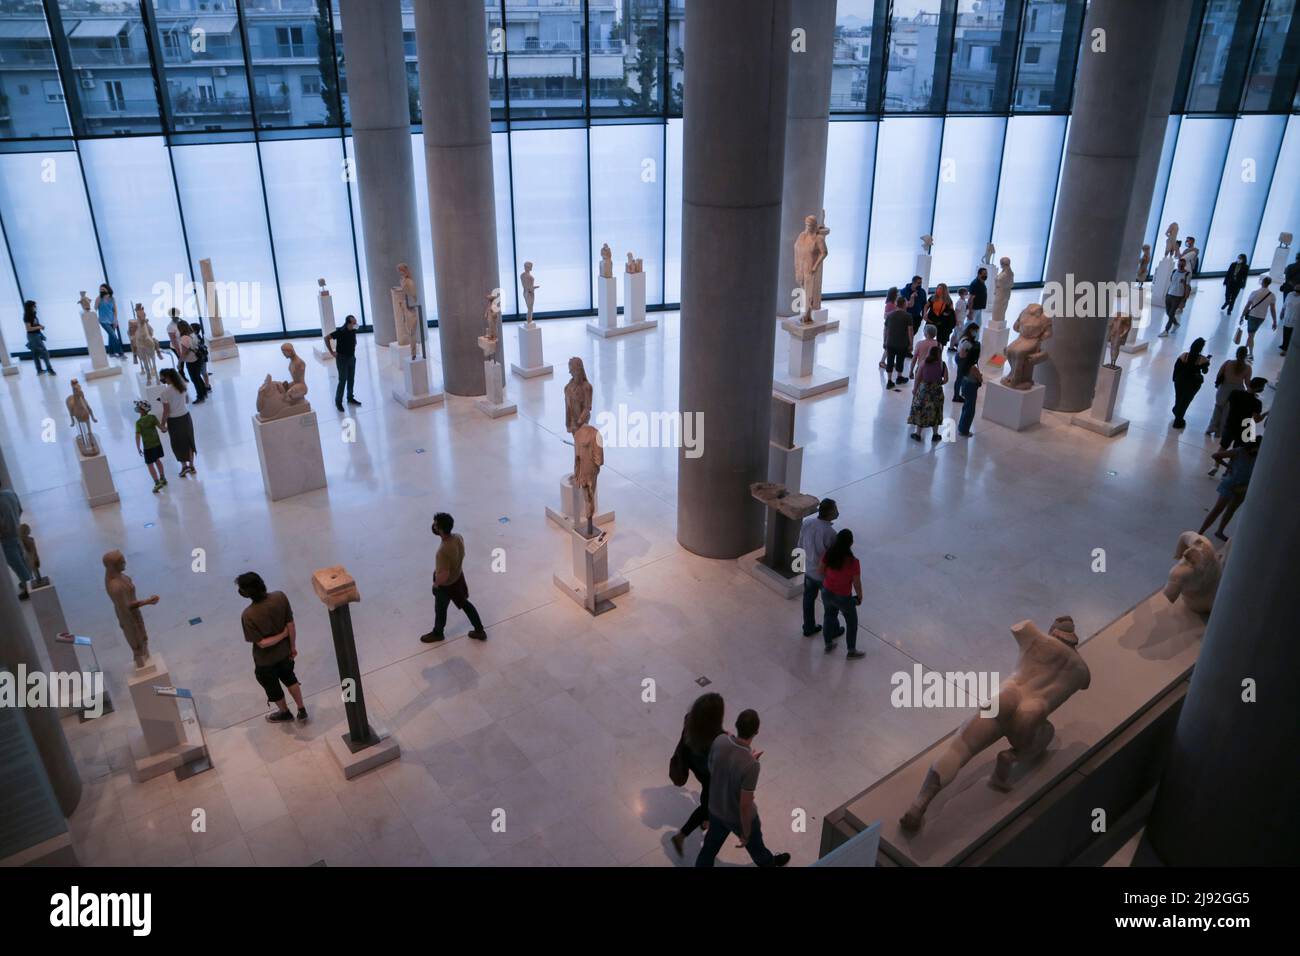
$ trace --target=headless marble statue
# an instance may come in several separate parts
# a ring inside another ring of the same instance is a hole
[[[1148,277],[1150,269],[1152,252],[1150,244],[1143,244],[1137,271],[1137,280],[1139,284],[1144,283]]]
[[[1004,323],[1010,296],[1014,282],[1014,273],[1011,267],[1011,259],[1005,256],[1000,259],[1000,270],[995,277],[992,307],[992,322],[997,323]]]
[[[1172,222],[1167,228],[1165,233],[1166,241],[1164,256],[1169,257],[1178,255],[1180,244],[1178,238],[1180,228],[1178,222]]]
[[[305,380],[305,362],[298,356],[290,343],[284,343],[281,347],[281,352],[289,361],[290,381],[277,382],[268,374],[259,389],[257,396],[257,410],[260,421],[268,421],[307,413],[312,410],[310,403],[305,400],[308,390]]]
[[[29,587],[40,587],[48,583],[48,579],[44,578],[40,572],[40,556],[29,525],[22,522],[19,526],[19,538],[27,564],[35,578],[29,583]]]
[[[70,416],[70,424],[78,428],[76,442],[78,450],[84,457],[98,456],[100,449],[90,424],[98,421],[85,396],[80,382],[74,378],[70,382],[72,393],[66,400],[65,404]]]
[[[581,424],[574,433],[574,443],[575,453],[573,483],[583,492],[583,505],[581,517],[586,521],[586,534],[589,538],[594,532],[593,521],[596,498],[598,475],[603,462],[603,450],[599,431],[589,424]]]
[[[1181,594],[1186,607],[1199,614],[1208,615],[1211,611],[1220,581],[1222,569],[1220,560],[1211,541],[1198,533],[1189,531],[1180,534],[1173,557],[1178,560],[1171,570],[1163,592],[1169,602],[1174,603]]]
[[[1033,367],[1045,360],[1049,356],[1042,348],[1042,342],[1052,336],[1052,321],[1040,304],[1034,303],[1026,306],[1012,327],[1020,335],[1007,348],[1008,371],[1000,384],[1019,390],[1028,390],[1033,387]]]
[[[105,569],[105,590],[113,604],[119,624],[125,638],[133,653],[136,668],[145,666],[149,659],[148,636],[140,609],[142,606],[158,604],[159,600],[158,594],[144,600],[138,600],[133,580],[125,574],[126,560],[120,551],[114,550],[104,554],[102,559]]]
[[[993,257],[996,253],[996,248],[994,243],[988,242],[983,257],[979,263],[991,272],[992,271]]]
[[[1112,316],[1108,323],[1107,338],[1110,354],[1110,360],[1108,366],[1114,368],[1118,368],[1117,361],[1121,347],[1126,340],[1133,325],[1133,316],[1121,313]]]
[[[626,256],[625,272],[629,274],[637,274],[643,272],[643,260],[639,258],[635,258],[632,252],[629,251]]]
[[[607,243],[603,243],[601,248],[600,255],[599,273],[602,278],[612,278],[613,274],[612,253]]]
[[[135,311],[134,329],[130,334],[133,355],[137,358],[146,377],[146,385],[155,385],[158,381],[156,360],[162,357],[162,352],[147,318],[142,304],[136,304]]]
[[[831,230],[819,223],[818,217],[809,214],[804,220],[805,228],[794,242],[794,263],[796,287],[802,291],[803,299],[802,322],[812,323],[811,313],[821,307],[822,267],[828,255],[826,237]]]
[[[934,241],[934,236],[927,234],[920,237],[921,246],[925,255],[929,255],[931,254]]]
[[[578,428],[588,423],[592,412],[593,388],[585,373],[585,367],[580,357],[572,357],[569,361],[570,380],[564,387],[566,430],[569,434],[574,434]]]
[[[964,722],[927,773],[917,797],[899,822],[905,830],[915,830],[921,826],[927,807],[942,788],[951,783],[962,767],[984,750],[1005,736],[1011,747],[999,752],[990,784],[1005,790],[1015,764],[1032,760],[1043,753],[1055,734],[1048,717],[1077,691],[1090,687],[1090,671],[1079,653],[1072,617],[1058,617],[1046,635],[1028,619],[1015,624],[1010,630],[1020,648],[1016,669],[999,690],[996,713],[990,716],[981,711]]]

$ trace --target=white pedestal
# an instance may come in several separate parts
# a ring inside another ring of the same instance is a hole
[[[238,358],[238,347],[233,335],[224,334],[213,338],[208,341],[209,361],[218,361]]]
[[[646,322],[646,276],[645,272],[633,273],[624,272],[623,277],[624,301],[624,323],[629,325]]]
[[[789,578],[785,577],[764,563],[765,547],[738,557],[737,562],[754,578],[784,599],[788,600],[802,595],[805,576],[801,573]]]
[[[445,399],[443,393],[431,388],[427,358],[412,359],[408,356],[401,360],[403,377],[401,384],[392,391],[393,398],[407,409],[411,409],[439,403]]]
[[[1043,406],[1045,387],[1037,384],[1026,390],[1013,389],[998,382],[988,382],[984,387],[984,398],[982,418],[1016,431],[1020,431],[1039,423]]]
[[[89,506],[93,508],[119,501],[119,495],[116,489],[106,456],[101,452],[94,456],[86,456],[77,451],[81,469],[83,486]]]
[[[323,455],[316,413],[313,411],[263,422],[257,415],[251,416],[265,490],[269,499],[274,501],[326,487],[327,482],[324,468]]]
[[[519,363],[511,363],[512,373],[524,378],[532,378],[553,373],[553,366],[545,364],[543,354],[542,329],[538,326],[525,323],[517,326],[517,340],[520,359]]]
[[[503,366],[495,360],[484,361],[484,371],[487,394],[485,398],[476,400],[477,407],[485,414],[494,419],[513,414],[517,411],[516,405],[508,401],[505,390],[505,379]]]
[[[1114,414],[1121,376],[1121,369],[1115,366],[1103,365],[1099,370],[1094,400],[1089,412],[1072,415],[1071,423],[1109,437],[1125,432],[1129,426],[1129,421]]]
[[[1278,246],[1273,255],[1269,272],[1275,290],[1284,280],[1285,269],[1288,264],[1288,258],[1292,253],[1292,249],[1288,247]]]
[[[314,347],[314,353],[317,359],[324,362],[334,362],[334,356],[324,343],[325,339],[335,331],[335,325],[332,296],[326,291],[318,294],[317,298],[322,338],[322,342]]]
[[[386,725],[378,720],[369,712],[366,718],[375,741],[354,751],[349,744],[350,732],[346,721],[332,729],[326,736],[329,750],[343,773],[345,779],[350,779],[400,757],[400,749],[398,742]]]
[[[208,753],[195,717],[182,718],[177,697],[157,694],[153,688],[174,686],[164,660],[155,651],[146,667],[135,669],[128,678],[128,687],[140,725],[140,733],[131,735],[130,744],[132,755],[131,776],[137,782],[147,780],[205,757]]]
[[[572,475],[565,475],[560,482],[560,507],[558,511],[549,507],[545,509],[547,518],[566,530],[574,530],[582,520],[578,517],[583,509],[583,498],[581,489],[574,484]],[[593,518],[593,523],[598,526],[610,523],[615,520],[615,511],[601,512],[597,493]]]
[[[102,331],[94,312],[84,311],[81,316],[81,320],[89,354],[90,362],[81,366],[80,377],[88,381],[121,374],[121,367],[109,362],[102,336]]]
[[[1157,266],[1152,281],[1152,310],[1164,310],[1164,303],[1170,281],[1175,265],[1175,258],[1166,256]]]
[[[80,673],[82,669],[73,644],[56,641],[58,636],[68,631],[66,620],[56,589],[51,583],[41,587],[29,587],[30,604],[40,630],[52,673],[66,674]],[[60,716],[66,716],[81,710],[81,701],[76,701],[72,705],[60,708]],[[80,689],[79,682],[73,684],[74,689]]]
[[[152,413],[162,422],[164,409],[162,398],[169,386],[158,383],[151,385],[145,384],[144,378],[138,378],[140,397],[150,403]]]
[[[410,348],[409,343],[404,345],[396,341],[394,341],[380,348],[380,355],[387,355],[390,362],[394,368],[400,369],[404,360],[410,358]]]
[[[608,567],[608,546],[610,537],[608,532],[600,532],[589,540],[576,530],[570,530],[570,555],[572,563],[571,573],[556,573],[552,579],[559,589],[594,616],[614,608],[612,598],[628,592],[631,584],[619,575],[610,575]]]
[[[916,263],[915,274],[921,276],[924,289],[929,289],[932,260],[932,256],[925,253],[917,254]]]
[[[815,362],[816,337],[828,330],[828,310],[821,309],[812,312],[812,323],[803,323],[797,318],[783,320],[781,326],[789,335],[786,374],[774,377],[773,388],[780,393],[797,400],[847,387],[849,377]]]
[[[997,322],[992,321],[981,331],[981,351],[980,356],[981,364],[989,364],[995,356],[1005,356],[1009,335],[1009,326],[1004,322]]]
[[[596,280],[597,308],[598,313],[597,324],[604,329],[611,330],[617,327],[617,281],[613,276],[607,277],[598,275]]]
[[[6,344],[2,332],[0,332],[0,368],[5,376],[15,375],[19,374],[19,366],[13,361]]]
[[[774,442],[769,442],[769,451],[767,480],[784,486],[791,489],[798,489],[801,484],[802,458],[804,450],[802,446],[784,447]]]
[[[1149,346],[1149,341],[1138,341],[1139,326],[1149,324],[1136,318],[1131,326],[1124,342],[1120,348],[1121,352],[1128,354],[1136,354],[1146,351]]]

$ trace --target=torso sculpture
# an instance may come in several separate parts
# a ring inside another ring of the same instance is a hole
[[[284,343],[281,348],[282,353],[289,361],[290,381],[277,382],[268,374],[259,389],[257,397],[257,410],[260,421],[269,421],[311,412],[311,404],[305,400],[308,389],[305,380],[305,363],[296,353],[291,343]]]
[[[522,290],[526,308],[526,324],[530,326],[534,324],[533,314],[535,299],[535,290],[539,287],[532,272],[533,262],[524,262],[524,269],[520,277]]]
[[[1181,594],[1186,607],[1197,613],[1207,615],[1211,612],[1221,577],[1222,569],[1221,562],[1211,541],[1198,533],[1187,531],[1179,536],[1174,555],[1177,562],[1172,568],[1163,592],[1168,601],[1173,604]]]
[[[117,619],[124,636],[133,653],[136,668],[143,667],[149,660],[148,637],[141,611],[137,606],[138,600],[133,580],[124,573],[126,562],[121,552],[116,550],[105,553],[102,558],[105,569],[105,590],[113,604]]]
[[[1002,385],[1020,390],[1029,390],[1033,385],[1033,367],[1047,358],[1047,353],[1042,350],[1042,342],[1052,336],[1052,321],[1040,304],[1034,303],[1024,308],[1012,327],[1020,335],[1006,349],[1009,368],[1002,381]]]
[[[497,343],[500,339],[501,320],[499,300],[494,293],[488,293],[484,315],[485,328],[484,337]]]
[[[831,231],[820,223],[816,216],[805,216],[805,228],[796,239],[794,245],[794,264],[796,285],[803,295],[802,321],[808,323],[812,322],[811,313],[821,307],[822,266],[828,254],[825,237]]]
[[[566,433],[574,434],[579,427],[588,423],[592,412],[593,389],[585,373],[585,368],[581,359],[573,356],[569,361],[570,380],[564,388]]]
[[[1048,717],[1077,691],[1090,687],[1090,671],[1077,649],[1077,639],[1071,617],[1058,617],[1046,635],[1028,619],[1010,629],[1020,648],[1015,672],[1000,687],[995,714],[978,713],[968,719],[951,739],[942,753],[929,769],[917,797],[900,822],[904,830],[917,830],[930,803],[943,787],[951,783],[963,766],[981,752],[1005,736],[1011,747],[999,753],[990,783],[999,788],[1006,788],[1015,765],[1043,754],[1055,733]]]
[[[91,457],[99,455],[99,447],[91,426],[91,422],[98,422],[86,399],[80,383],[76,378],[70,381],[72,392],[65,403],[70,416],[70,424],[78,428],[78,435],[76,441],[79,452],[84,456]]]
[[[22,522],[19,527],[19,537],[26,561],[34,576],[33,586],[40,586],[47,581],[40,573],[40,556],[29,525]]]
[[[142,305],[137,304],[136,309],[135,329],[131,332],[131,342],[133,353],[138,357],[141,367],[146,377],[146,385],[153,385],[158,381],[156,359],[162,356],[161,350],[146,316]]]
[[[1172,222],[1168,227],[1165,234],[1166,236],[1165,257],[1177,256],[1180,244],[1178,239],[1179,225],[1177,222]]]
[[[91,301],[83,289],[79,294],[79,304],[83,313],[92,311],[92,305]]]
[[[421,356],[422,337],[420,329],[418,291],[409,267],[406,263],[402,263],[397,267],[400,278],[399,296],[402,312],[397,318],[399,327],[403,334],[398,343],[410,346],[410,356],[413,360]]]
[[[993,260],[996,250],[994,243],[988,242],[981,263],[986,268],[992,271]]]
[[[931,253],[934,242],[934,236],[927,234],[920,237],[922,247],[924,255],[930,255]]]
[[[1011,260],[1005,256],[1000,259],[1000,271],[996,274],[992,306],[992,322],[997,323],[1004,323],[1010,296],[1014,282],[1014,273],[1011,267]]]
[[[601,246],[599,273],[602,278],[613,278],[612,253],[607,243]]]
[[[1117,360],[1121,347],[1127,339],[1133,323],[1133,316],[1121,313],[1112,317],[1109,321],[1107,332],[1107,339],[1110,352],[1110,359],[1108,365],[1112,367],[1117,367]]]
[[[588,533],[592,532],[592,524],[596,499],[598,475],[603,462],[603,451],[599,431],[591,424],[583,424],[577,428],[574,434],[575,459],[574,464],[573,483],[583,492],[583,510],[581,516],[585,521]]]
[[[1143,244],[1137,271],[1137,281],[1141,283],[1145,281],[1149,273],[1151,261],[1151,246],[1148,244]]]
[[[1199,261],[1200,249],[1194,245],[1194,240],[1189,237],[1183,250],[1182,255],[1186,260],[1187,271],[1190,275],[1194,275],[1197,271]]]

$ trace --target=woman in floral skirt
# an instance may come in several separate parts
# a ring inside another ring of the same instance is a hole
[[[922,441],[921,430],[927,427],[932,429],[932,443],[940,440],[939,427],[943,419],[944,397],[944,386],[948,380],[947,364],[942,360],[941,347],[936,344],[930,347],[924,361],[917,367],[913,384],[913,399],[908,423],[916,427],[910,437],[918,442]]]

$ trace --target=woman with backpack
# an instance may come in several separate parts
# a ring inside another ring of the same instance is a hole
[[[207,358],[207,349],[200,332],[183,319],[176,323],[179,332],[180,358],[188,370],[190,380],[195,387],[196,397],[193,404],[200,404],[205,401],[209,389],[206,383],[205,367]]]
[[[701,786],[700,802],[683,826],[670,839],[679,857],[683,855],[684,841],[697,828],[707,828],[710,778],[708,758],[713,741],[725,732],[723,724],[725,706],[723,697],[717,693],[706,693],[697,698],[684,718],[682,734],[670,765],[670,779],[679,786],[684,786],[688,778],[687,771],[694,773]]]

